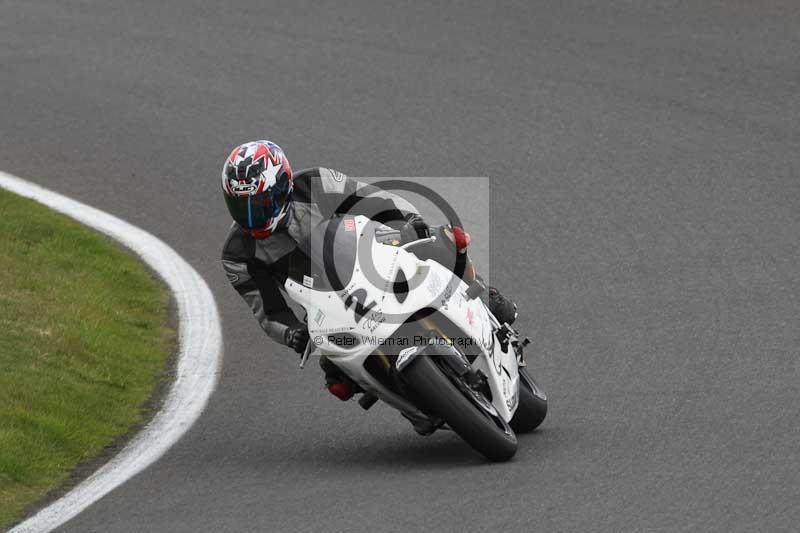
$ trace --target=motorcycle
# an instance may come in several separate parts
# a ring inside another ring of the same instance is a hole
[[[359,404],[366,410],[380,400],[400,411],[423,436],[440,429],[451,429],[490,461],[507,461],[517,452],[516,432],[529,432],[540,425],[547,414],[547,397],[529,374],[522,352],[528,341],[507,324],[500,324],[480,298],[486,288],[479,279],[469,285],[437,261],[421,259],[412,251],[443,237],[433,235],[402,243],[401,232],[362,216],[345,215],[325,221],[311,231],[309,240],[302,245],[304,258],[291,264],[284,288],[291,299],[305,309],[310,339],[301,359],[301,368],[315,350],[336,366],[360,388]]]

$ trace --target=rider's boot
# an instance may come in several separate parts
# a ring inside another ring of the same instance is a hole
[[[504,296],[494,287],[488,287],[487,306],[492,314],[496,317],[500,324],[506,323],[510,325],[517,319],[517,306],[511,299]]]
[[[332,394],[341,400],[346,401],[352,398],[355,393],[361,391],[360,387],[347,376],[335,365],[324,356],[320,356],[319,363],[325,374],[326,389]]]

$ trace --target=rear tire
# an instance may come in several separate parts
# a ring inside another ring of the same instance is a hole
[[[501,418],[493,416],[466,396],[437,365],[431,358],[425,355],[420,355],[403,370],[402,374],[413,399],[423,408],[441,418],[460,436],[476,450],[491,461],[507,461],[515,454],[517,447],[517,439],[510,427]]]
[[[547,412],[547,400],[546,396],[530,376],[525,368],[521,367],[519,370],[519,403],[516,411],[509,424],[516,433],[523,433],[533,431],[542,423],[546,416]]]

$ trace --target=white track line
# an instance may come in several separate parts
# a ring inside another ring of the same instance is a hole
[[[176,376],[161,409],[153,418],[116,456],[68,493],[12,529],[10,533],[50,531],[74,517],[89,506],[157,460],[190,428],[200,415],[215,387],[222,354],[221,326],[215,301],[208,287],[202,278],[188,263],[166,244],[152,235],[111,215],[24,180],[0,171],[0,187],[39,202],[111,237],[136,253],[166,281],[177,302],[179,321],[179,351]]]

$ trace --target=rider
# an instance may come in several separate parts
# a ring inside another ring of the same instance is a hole
[[[260,140],[242,144],[233,149],[224,164],[222,172],[222,190],[229,211],[234,221],[224,244],[222,262],[229,281],[249,305],[263,330],[274,340],[302,354],[309,339],[308,328],[288,306],[282,292],[293,254],[302,253],[297,247],[316,225],[335,214],[359,214],[388,225],[401,225],[401,235],[423,235],[429,227],[411,204],[399,196],[347,177],[338,171],[325,168],[313,168],[294,173],[280,146],[266,140]],[[462,277],[469,283],[476,275],[466,253],[470,238],[463,229],[446,227],[444,234],[451,239],[448,246],[456,252],[456,263],[461,265]],[[343,400],[351,398],[356,385],[322,357],[320,363],[326,374],[326,386],[331,393]],[[502,322],[512,323],[516,317],[516,305],[491,287],[488,296],[489,310]]]

